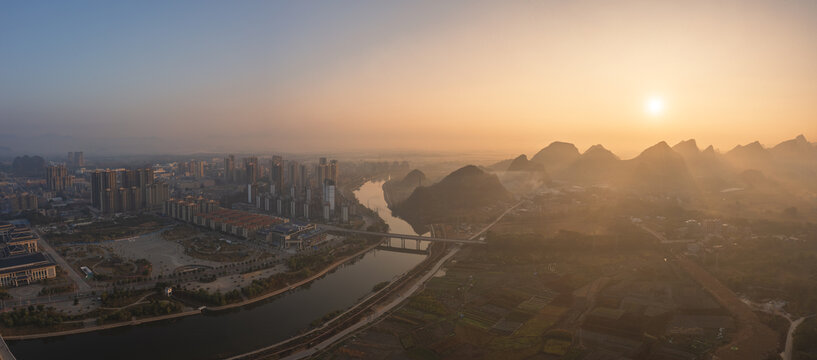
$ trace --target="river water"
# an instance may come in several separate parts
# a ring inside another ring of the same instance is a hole
[[[223,312],[211,313],[158,322],[88,333],[53,338],[7,342],[12,352],[20,360],[41,359],[216,359],[243,353],[273,344],[295,335],[307,328],[312,321],[332,311],[348,308],[370,293],[375,284],[392,279],[409,270],[421,262],[425,255],[373,250],[320,279],[289,293],[240,308]],[[392,216],[386,205],[380,182],[366,182],[355,194],[363,205],[367,205],[384,219],[394,233],[415,234],[408,223]],[[392,240],[392,244],[399,244],[401,240]]]

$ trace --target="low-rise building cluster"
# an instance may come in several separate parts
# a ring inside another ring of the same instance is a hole
[[[0,286],[5,287],[24,285],[44,279],[56,277],[56,265],[47,256],[39,252],[38,241],[39,237],[26,225],[3,222],[0,226],[0,248]]]

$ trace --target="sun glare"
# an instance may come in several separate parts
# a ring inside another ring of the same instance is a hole
[[[663,114],[665,109],[665,102],[662,97],[653,95],[647,98],[645,102],[644,107],[646,113],[651,116],[658,116]]]

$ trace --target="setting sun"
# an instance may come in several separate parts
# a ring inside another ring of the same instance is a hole
[[[647,114],[651,116],[658,116],[663,114],[665,109],[665,102],[663,98],[659,96],[649,96],[645,101],[644,109]]]

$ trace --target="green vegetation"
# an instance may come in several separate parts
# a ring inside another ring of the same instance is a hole
[[[411,308],[439,316],[444,316],[449,315],[450,311],[430,293],[424,291],[421,293],[412,297],[411,298],[407,306]]]
[[[190,300],[210,306],[222,306],[231,303],[235,303],[242,300],[241,292],[238,290],[233,290],[224,294],[218,291],[211,293],[203,289],[194,292],[181,289],[179,289],[174,291],[174,296],[184,299]]]
[[[264,279],[253,280],[251,284],[241,289],[241,293],[245,296],[249,298],[257,296],[273,290],[283,288],[288,284],[305,278],[306,271],[299,271],[301,272],[289,273],[281,273],[272,275]]]
[[[332,263],[333,257],[325,253],[319,253],[317,254],[302,254],[293,256],[287,259],[287,265],[291,271],[298,271],[304,269],[316,269],[324,267]]]
[[[350,237],[345,240],[343,245],[330,251],[326,251],[314,254],[301,254],[290,257],[287,261],[290,272],[274,274],[264,279],[255,280],[249,285],[242,288],[240,293],[249,298],[264,294],[268,292],[283,288],[291,284],[307,278],[313,274],[326,268],[339,259],[353,254],[359,251],[370,242],[369,237]]]
[[[75,290],[75,286],[72,284],[68,285],[49,287],[45,287],[41,289],[38,295],[41,296],[51,295],[71,292]]]
[[[95,222],[91,224],[76,228],[70,233],[50,233],[45,235],[49,242],[56,245],[70,243],[94,243],[102,241],[124,238],[147,233],[158,230],[167,224],[170,220],[150,215],[143,214],[143,215],[119,218],[114,220]]]
[[[138,290],[114,288],[112,292],[108,292],[101,294],[100,298],[103,307],[119,307],[129,305],[137,300],[142,296],[148,293],[150,290]]]
[[[526,337],[529,336],[542,336],[548,328],[554,325],[567,310],[567,308],[551,306],[549,305],[542,309],[539,313],[534,316],[515,332],[514,335]]]
[[[793,360],[817,360],[817,319],[812,317],[802,322],[795,332],[794,337]]]
[[[390,282],[388,281],[384,281],[374,285],[372,289],[372,292],[376,292],[379,291],[389,285]]]
[[[565,355],[571,346],[571,342],[563,340],[553,339],[548,339],[543,347],[543,352],[549,354],[561,356]]]
[[[817,307],[817,278],[811,275],[817,271],[817,243],[813,241],[795,241],[782,239],[776,236],[758,236],[754,238],[743,238],[735,245],[726,245],[717,253],[702,259],[702,263],[706,268],[734,291],[745,294],[754,299],[773,298],[782,299],[788,302],[786,311],[796,316],[811,314]],[[817,238],[817,227],[790,225],[788,231],[802,232],[801,238]],[[749,225],[757,229],[764,229],[785,234],[784,229],[767,222]]]
[[[182,309],[181,304],[166,300],[161,301],[153,300],[146,304],[141,304],[126,308],[107,314],[102,315],[98,317],[97,322],[100,324],[129,321],[134,317],[145,317],[166,315],[178,312]]]
[[[63,315],[56,311],[51,307],[46,308],[42,305],[38,305],[36,307],[31,306],[13,311],[0,314],[0,320],[6,328],[17,327],[32,325],[38,327],[44,327],[56,325],[63,322]]]
[[[179,240],[190,237],[198,235],[200,231],[192,226],[184,224],[179,224],[168,230],[164,231],[161,235],[165,240],[174,241]]]
[[[321,325],[341,314],[344,311],[339,309],[328,313],[324,315],[320,318],[313,321],[310,324],[311,327],[316,327]]]

